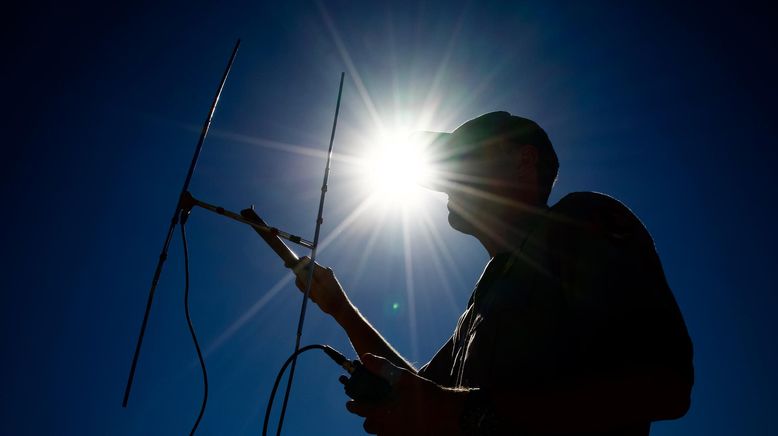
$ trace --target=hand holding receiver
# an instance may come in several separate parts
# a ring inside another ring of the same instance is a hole
[[[354,375],[349,379],[342,377],[348,395],[355,399],[348,401],[346,407],[348,411],[365,418],[363,426],[366,432],[383,436],[432,435],[456,435],[461,433],[459,421],[468,391],[444,388],[410,371],[394,365],[384,358],[370,354],[364,354],[361,360],[365,371],[373,376],[358,383]],[[382,382],[390,387],[388,394],[383,390]],[[352,382],[359,386],[349,386]]]
[[[362,403],[371,404],[377,404],[389,399],[392,388],[388,381],[365,368],[365,366],[358,360],[353,360],[344,366],[352,377],[342,376],[338,379],[344,386],[345,393],[353,399]]]

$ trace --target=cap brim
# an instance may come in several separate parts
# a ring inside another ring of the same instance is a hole
[[[422,131],[416,131],[411,134],[411,139],[415,142],[421,145],[429,171],[427,177],[418,184],[426,189],[441,192],[445,192],[445,188],[447,184],[445,175],[446,173],[445,166],[446,156],[450,154],[452,134],[448,132]]]

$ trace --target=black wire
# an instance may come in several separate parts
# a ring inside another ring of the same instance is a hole
[[[204,414],[207,402],[208,394],[208,383],[207,372],[204,360],[191,319],[189,307],[189,298],[190,280],[188,246],[185,227],[188,216],[188,211],[182,211],[181,215],[180,224],[183,246],[185,277],[185,283],[184,302],[186,319],[195,347],[200,365],[202,370],[203,378],[204,392],[202,404],[197,418],[190,432],[190,436],[194,435]],[[319,344],[312,344],[298,349],[284,363],[278,373],[269,397],[263,424],[263,436],[267,436],[267,429],[270,415],[275,396],[282,377],[290,363],[295,360],[298,355],[306,351],[313,349],[321,349],[334,361],[339,365],[343,365],[347,360],[344,356],[328,346]],[[281,428],[279,423],[278,433],[280,433]]]
[[[203,398],[199,414],[190,432],[190,436],[194,435],[204,414],[207,402],[208,394],[208,381],[206,368],[204,360],[197,338],[191,319],[189,308],[189,292],[190,284],[189,269],[188,246],[186,237],[185,224],[188,213],[182,210],[182,218],[180,224],[183,244],[185,275],[185,283],[184,302],[186,319],[196,350],[202,371],[203,376],[204,392]]]
[[[306,351],[313,349],[321,349],[327,352],[328,347],[317,344],[312,344],[301,348],[292,354],[284,363],[278,373],[273,386],[268,402],[264,419],[262,435],[267,436],[267,429],[274,399],[276,393],[280,382],[285,371],[288,366],[296,356]]]

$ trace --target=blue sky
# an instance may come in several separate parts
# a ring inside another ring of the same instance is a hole
[[[237,211],[252,204],[267,222],[311,238],[340,71],[347,72],[322,236],[321,262],[333,267],[359,309],[411,362],[425,363],[450,334],[487,257],[475,240],[447,228],[443,194],[420,193],[415,208],[392,211],[380,202],[365,203],[365,181],[351,159],[373,146],[379,127],[448,130],[479,114],[502,109],[537,120],[548,132],[561,159],[560,177],[551,200],[577,190],[601,191],[621,199],[642,219],[652,234],[695,345],[696,382],[691,410],[683,420],[655,424],[652,435],[775,434],[773,412],[778,404],[774,268],[776,240],[774,198],[776,69],[774,33],[768,11],[747,4],[690,6],[677,2],[635,6],[603,2],[325,2],[261,2],[69,5],[42,3],[9,14],[11,37],[4,40],[6,100],[3,111],[2,213],[2,414],[0,434],[183,434],[197,417],[202,387],[196,356],[184,322],[182,253],[177,232],[157,294],[129,408],[121,408],[122,395],[153,269],[171,213],[212,95],[236,37],[244,40],[191,186],[196,197]],[[292,350],[300,299],[279,261],[249,228],[196,209],[188,224],[192,272],[191,313],[206,355],[212,391],[199,434],[259,434],[265,405],[277,369]],[[345,411],[338,367],[314,351],[301,357],[284,434],[360,434],[361,422]],[[352,354],[346,338],[335,323],[310,306],[302,343],[325,343]]]

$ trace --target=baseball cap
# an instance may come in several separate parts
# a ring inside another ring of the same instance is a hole
[[[558,165],[558,159],[546,132],[535,122],[529,119],[513,115],[503,110],[482,115],[466,122],[451,132],[416,132],[416,138],[425,144],[429,164],[434,168],[433,175],[425,183],[425,187],[437,191],[447,191],[446,187],[451,187],[453,183],[466,183],[472,180],[472,167],[467,165],[484,156],[488,148],[505,149],[531,144],[538,150],[540,164],[552,167],[553,173],[551,184],[555,178]]]

